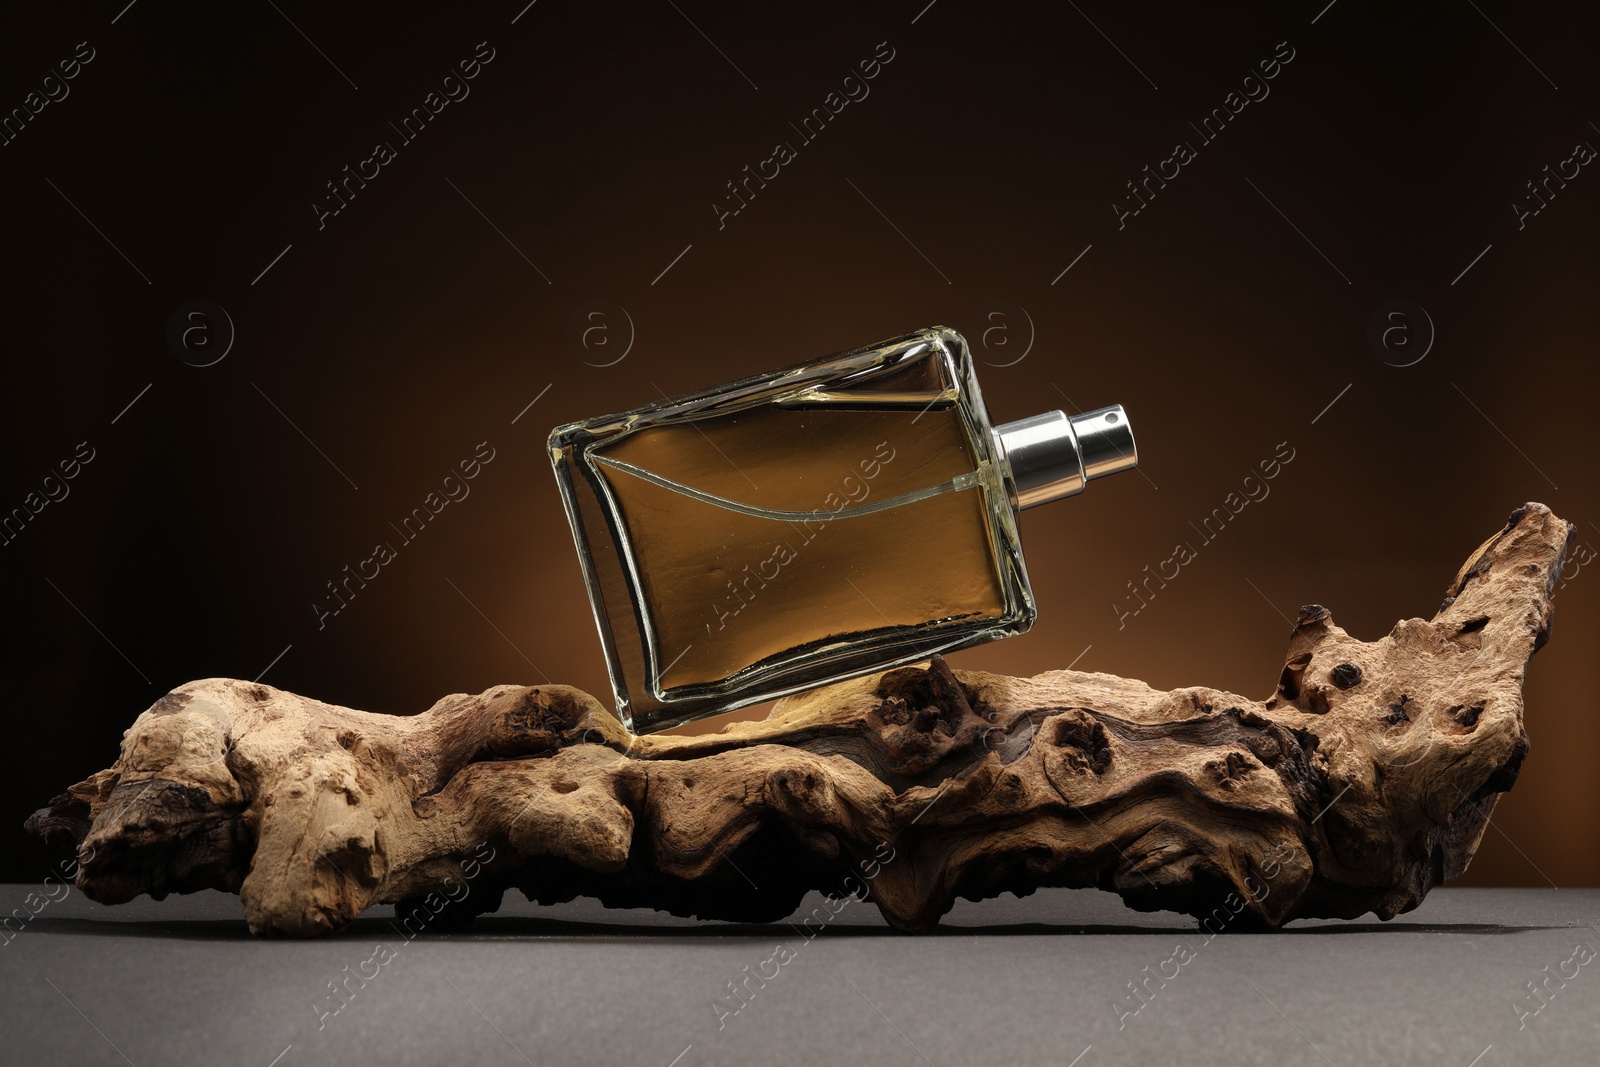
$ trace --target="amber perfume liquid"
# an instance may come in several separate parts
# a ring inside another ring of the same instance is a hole
[[[1100,471],[1087,471],[1081,442],[1061,450],[1060,434],[1076,434],[1066,417],[1007,439],[989,424],[964,340],[952,330],[930,329],[844,355],[755,377],[628,412],[560,427],[550,437],[551,456],[572,525],[623,722],[642,733],[1026,630],[1036,614],[1017,535],[1015,511],[1045,495],[1075,492]],[[1133,444],[1124,419],[1115,440],[1131,466]]]

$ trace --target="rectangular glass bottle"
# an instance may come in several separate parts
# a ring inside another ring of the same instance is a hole
[[[1036,617],[1014,518],[1020,489],[985,410],[965,340],[953,330],[935,327],[854,351],[555,429],[548,444],[605,649],[619,716],[633,731],[645,732],[1024,631]]]

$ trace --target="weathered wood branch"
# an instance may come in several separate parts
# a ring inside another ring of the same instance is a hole
[[[766,718],[702,736],[631,736],[595,698],[568,686],[508,686],[447,698],[408,718],[355,711],[236,679],[197,680],[161,698],[126,731],[118,760],[28,819],[31,831],[79,851],[78,886],[101,903],[212,887],[238,893],[254,932],[302,936],[338,931],[370,905],[394,901],[444,923],[496,908],[507,887],[547,904],[582,896],[707,918],[764,921],[789,916],[808,890],[869,895],[892,925],[909,931],[931,927],[958,897],[977,899],[1047,886],[1104,887],[1142,910],[1168,909],[1267,928],[1304,916],[1395,916],[1468,866],[1498,795],[1512,786],[1528,748],[1520,694],[1526,662],[1549,636],[1553,590],[1572,528],[1541,504],[1528,503],[1466,562],[1433,619],[1407,619],[1373,643],[1350,638],[1320,605],[1302,608],[1275,693],[1263,702],[1199,686],[1165,692],[1116,676],[1060,670],[1025,679],[951,670],[941,659],[786,699]]]

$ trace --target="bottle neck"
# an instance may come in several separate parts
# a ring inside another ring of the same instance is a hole
[[[1013,505],[1018,511],[1083,492],[1087,482],[1137,466],[1137,451],[1127,416],[1121,405],[1114,405],[1071,417],[1057,410],[1000,425],[995,431],[1008,474],[1007,481]]]

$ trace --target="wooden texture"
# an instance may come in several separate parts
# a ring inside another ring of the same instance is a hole
[[[595,698],[568,686],[499,686],[476,696],[452,695],[413,717],[364,713],[236,679],[197,680],[162,697],[126,730],[117,762],[61,795],[27,822],[31,831],[79,852],[77,885],[101,903],[212,887],[238,893],[253,932],[301,937],[336,932],[374,903],[397,902],[407,924],[449,926],[496,907],[508,887],[547,903],[588,895],[615,906],[646,906],[706,918],[763,921],[789,917],[809,890],[869,897],[893,926],[914,932],[932,926],[955,902],[1050,886],[1103,887],[1143,910],[1170,909],[1201,917],[1208,928],[1275,927],[1298,917],[1395,916],[1468,866],[1499,793],[1512,787],[1528,748],[1520,693],[1527,660],[1549,635],[1552,592],[1572,528],[1541,504],[1527,504],[1465,563],[1432,619],[1407,619],[1373,643],[1350,638],[1320,605],[1302,608],[1275,691],[1264,702],[1200,686],[1159,693],[1138,680],[1065,670],[1023,679],[950,669],[941,658],[782,700],[768,718],[697,736],[631,736]]]

